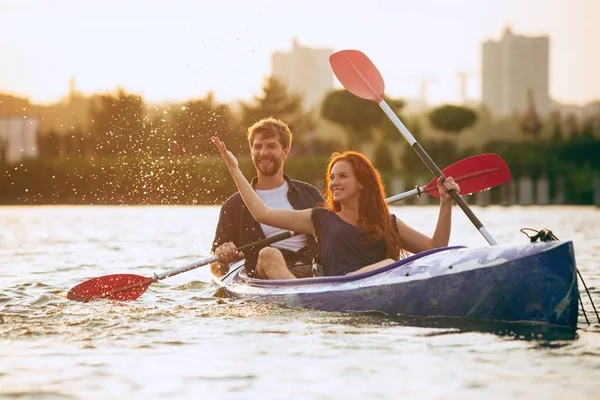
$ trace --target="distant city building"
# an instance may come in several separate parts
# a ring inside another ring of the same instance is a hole
[[[551,103],[549,93],[549,40],[548,36],[530,37],[515,35],[511,32],[510,28],[506,28],[501,41],[485,41],[482,46],[482,102],[491,112],[495,116],[499,117],[525,112],[528,107],[528,92],[531,94],[537,112],[541,117],[545,117],[551,112]]]
[[[28,158],[37,158],[38,154],[37,134],[38,124],[38,119],[34,117],[22,118],[24,117],[0,117],[0,158],[9,165],[17,164]]]
[[[300,46],[295,38],[292,43],[292,52],[274,52],[272,56],[272,75],[284,82],[288,87],[290,91],[303,95],[304,102],[304,106],[309,109],[319,104],[327,92],[333,89],[333,73],[329,63],[329,57],[334,50],[325,48],[319,49]]]

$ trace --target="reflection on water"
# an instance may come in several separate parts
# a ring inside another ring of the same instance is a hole
[[[115,273],[131,273],[146,276],[184,265],[207,255],[218,216],[218,207],[0,207],[0,398],[79,399],[110,398],[248,398],[269,395],[276,398],[385,398],[411,397],[450,398],[595,398],[599,386],[594,372],[600,368],[600,327],[591,313],[589,327],[581,314],[578,331],[542,325],[446,318],[391,317],[370,313],[326,313],[220,297],[205,267],[154,283],[137,301],[124,303],[102,300],[84,304],[66,300],[67,290],[88,279]],[[600,300],[600,248],[597,244],[599,210],[579,207],[523,208],[488,208],[475,211],[499,242],[526,242],[526,238],[517,231],[523,227],[550,228],[560,237],[574,240],[578,265],[597,304]],[[394,213],[427,233],[434,227],[436,208],[406,208],[397,208]],[[486,245],[466,218],[456,210],[451,244]],[[591,312],[591,303],[582,291],[583,306]]]
[[[430,332],[429,335],[437,335],[463,333],[489,333],[509,339],[532,341],[537,341],[539,346],[543,347],[548,346],[559,347],[568,344],[568,342],[577,338],[577,330],[564,327],[551,326],[543,324],[506,322],[496,321],[475,320],[466,318],[457,318],[435,317],[423,318],[407,316],[398,316],[396,319],[401,325],[428,328],[442,329],[443,331]]]

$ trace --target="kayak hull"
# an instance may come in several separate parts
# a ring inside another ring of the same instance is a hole
[[[542,323],[561,326],[576,327],[578,315],[578,289],[573,246],[572,242],[555,241],[522,245],[504,245],[477,249],[450,247],[432,250],[412,256],[376,270],[354,275],[286,280],[264,280],[249,278],[240,263],[221,281],[227,293],[234,297],[281,303],[293,307],[340,312],[379,312],[390,315],[459,317],[492,320]]]

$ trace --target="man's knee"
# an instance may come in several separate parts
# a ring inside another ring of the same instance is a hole
[[[280,250],[277,249],[272,247],[266,247],[262,249],[261,249],[258,254],[258,261],[262,260],[264,262],[270,262],[281,261],[285,262],[283,255]]]
[[[279,279],[296,278],[288,269],[282,253],[278,249],[267,247],[259,251],[256,267],[257,272],[260,277],[266,279]]]
[[[258,256],[257,264],[256,266],[259,276],[263,278],[267,278],[269,270],[275,265],[281,262],[285,263],[282,253],[277,249],[270,247],[265,247],[259,251]]]

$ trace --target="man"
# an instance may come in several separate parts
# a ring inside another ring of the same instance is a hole
[[[307,209],[321,205],[324,199],[318,189],[307,183],[291,179],[283,173],[283,165],[290,152],[293,134],[285,123],[275,118],[265,118],[250,127],[247,134],[253,162],[258,175],[252,180],[252,186],[264,202],[270,207],[288,209]],[[260,240],[281,232],[280,229],[257,223],[251,215],[237,191],[222,206],[212,248],[213,254],[219,255],[220,261],[211,264],[211,272],[216,276],[221,276],[227,273],[231,262],[245,257],[245,267],[249,276],[260,277],[256,271],[259,249],[245,254],[238,251],[237,247]],[[271,246],[281,251],[291,272],[297,277],[311,277],[312,259],[316,253],[316,244],[312,235],[298,235],[276,243]]]

